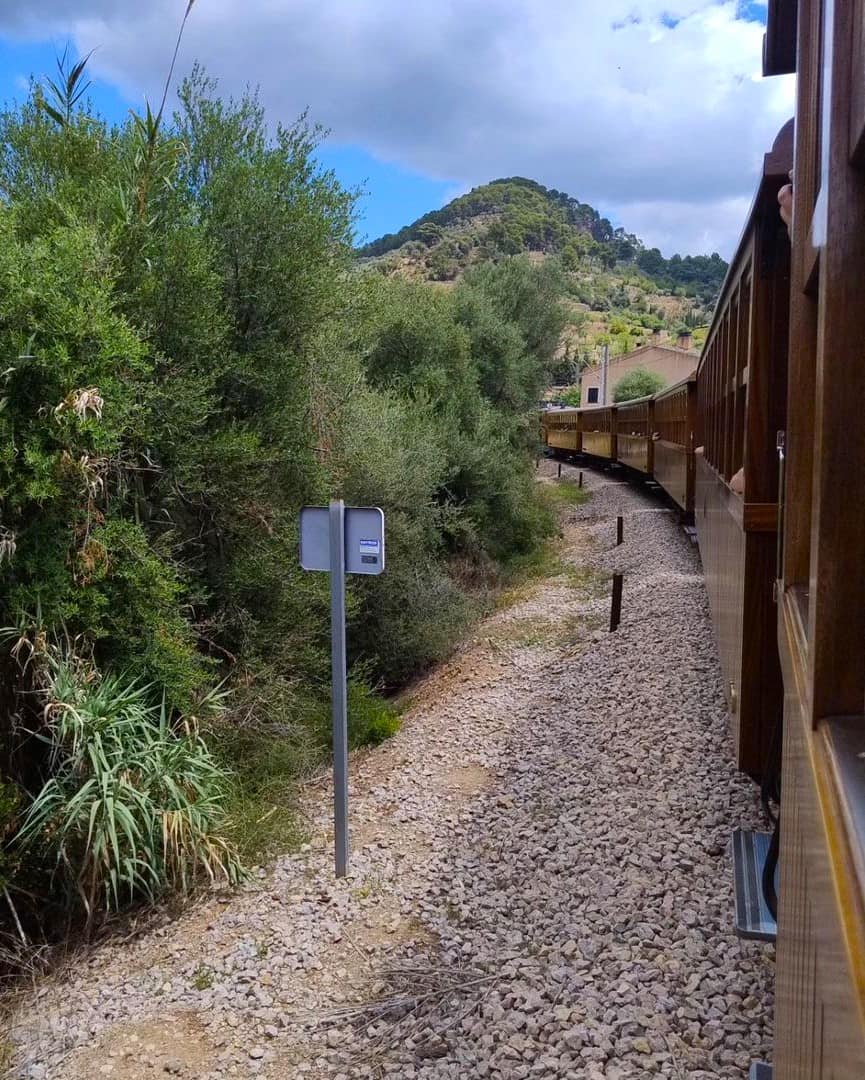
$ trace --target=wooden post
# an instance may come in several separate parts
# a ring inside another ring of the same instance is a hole
[[[581,490],[583,486],[583,473],[581,470],[579,473],[578,486]]]
[[[617,519],[616,542],[616,546],[620,546],[623,542],[623,516],[618,516]]]
[[[561,462],[558,463],[557,472],[557,478],[561,480],[562,472],[562,466]]]
[[[610,617],[610,632],[616,632],[620,623],[622,602],[623,574],[614,574],[612,581],[611,616]]]

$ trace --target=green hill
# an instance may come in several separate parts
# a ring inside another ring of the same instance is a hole
[[[562,343],[562,378],[571,369],[593,362],[602,344],[610,344],[616,354],[637,346],[654,328],[673,332],[685,326],[695,331],[695,339],[700,343],[700,329],[708,322],[728,265],[718,254],[676,256],[666,259],[657,248],[648,248],[638,237],[614,226],[588,204],[531,180],[520,177],[496,180],[477,188],[397,231],[359,248],[361,262],[385,275],[447,284],[458,280],[472,265],[522,254],[534,261],[557,259],[567,276],[572,319]]]

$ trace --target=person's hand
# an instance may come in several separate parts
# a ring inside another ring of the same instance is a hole
[[[780,208],[780,215],[788,229],[788,233],[792,233],[793,211],[793,190],[792,183],[788,183],[782,187],[778,193],[778,200]],[[792,171],[788,175],[792,181]]]

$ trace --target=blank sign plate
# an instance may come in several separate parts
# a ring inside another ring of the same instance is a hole
[[[378,507],[346,507],[344,512],[345,562],[346,573],[372,575],[379,575],[385,568],[384,512]],[[328,507],[303,507],[300,516],[300,565],[306,571],[331,571],[330,546],[330,512]]]

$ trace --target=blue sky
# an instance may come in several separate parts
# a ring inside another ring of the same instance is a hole
[[[357,233],[370,238],[395,230],[462,191],[499,176],[525,175],[586,201],[666,253],[718,250],[729,256],[744,215],[763,154],[793,107],[790,81],[759,79],[764,3],[723,0],[502,0],[333,0],[195,0],[179,61],[180,74],[199,59],[227,93],[238,92],[249,82],[258,83],[269,116],[289,123],[304,110],[331,131],[318,156],[349,187],[363,187]],[[120,119],[147,96],[157,98],[185,0],[25,0],[0,9],[0,99],[22,98],[29,74],[49,73],[67,41],[77,53],[96,48],[90,63],[93,101],[109,119]]]
[[[430,210],[443,205],[458,190],[455,181],[435,179],[393,163],[378,160],[362,147],[337,143],[328,138],[321,146],[317,155],[323,167],[334,171],[344,185],[364,192],[359,201],[357,226],[358,238],[372,239],[396,230]],[[26,98],[30,75],[38,78],[56,73],[56,57],[62,53],[67,42],[62,38],[46,41],[20,41],[7,36],[0,36],[0,101],[8,103]],[[131,107],[138,107],[144,95],[135,100],[104,79],[92,77],[88,95],[99,112],[111,121],[122,122]]]

